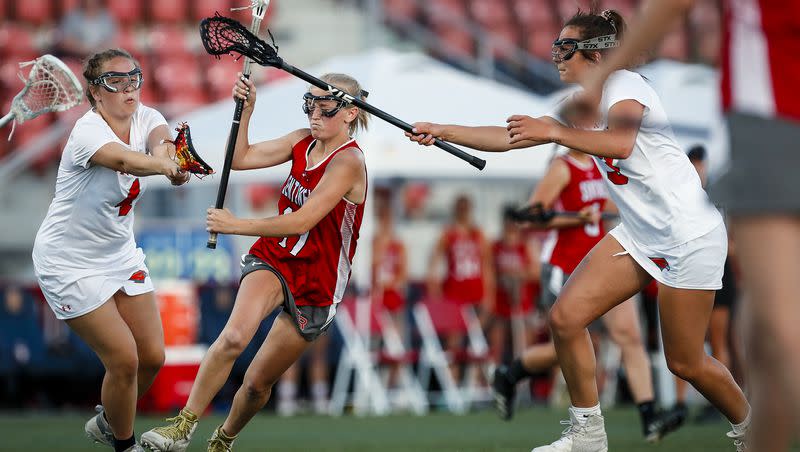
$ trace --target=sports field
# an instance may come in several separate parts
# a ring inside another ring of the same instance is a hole
[[[565,413],[541,409],[521,411],[512,422],[502,422],[490,411],[460,416],[445,414],[432,414],[424,417],[398,416],[379,418],[358,418],[350,416],[336,418],[308,416],[291,418],[282,418],[265,414],[256,418],[241,435],[234,448],[234,452],[279,451],[497,451],[526,451],[557,438],[562,428],[558,422]],[[0,414],[0,451],[52,451],[69,452],[110,450],[99,445],[91,445],[83,436],[83,424],[92,412],[87,413],[14,415]],[[733,452],[733,443],[724,436],[730,425],[721,422],[699,426],[690,424],[669,436],[659,444],[649,445],[642,442],[637,414],[631,408],[605,412],[611,452],[651,451],[658,452]],[[210,416],[202,419],[190,451],[205,451],[205,441],[222,417]],[[137,435],[160,423],[163,419],[142,417],[137,422]],[[797,447],[791,450],[800,452]]]

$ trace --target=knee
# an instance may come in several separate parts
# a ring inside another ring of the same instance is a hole
[[[139,360],[135,350],[133,350],[122,352],[117,352],[114,356],[113,360],[107,364],[106,369],[107,373],[118,379],[133,381],[136,381],[139,365]]]
[[[619,347],[625,349],[635,347],[643,346],[642,338],[638,328],[628,325],[616,328],[612,336]]]
[[[682,379],[688,381],[693,381],[699,370],[701,363],[696,360],[690,360],[683,358],[675,358],[667,356],[667,365],[669,369],[673,374]]]
[[[216,351],[225,355],[230,355],[237,358],[245,349],[249,342],[239,330],[225,328],[212,346]]]
[[[157,348],[157,349],[143,353],[139,357],[139,372],[151,375],[155,375],[162,367],[165,361],[165,354],[163,348]]]
[[[563,303],[556,303],[551,309],[548,314],[548,323],[552,333],[555,336],[564,338],[574,336],[585,329],[585,325],[579,322],[575,315],[567,311],[570,311],[562,307]]]
[[[250,400],[261,401],[266,402],[272,391],[273,387],[277,380],[275,379],[246,378],[243,383],[245,396]]]

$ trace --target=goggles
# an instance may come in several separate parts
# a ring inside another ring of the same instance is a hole
[[[117,72],[113,71],[104,73],[99,76],[90,82],[90,85],[101,86],[109,92],[115,93],[127,90],[129,87],[133,87],[134,90],[138,90],[141,86],[143,82],[143,75],[141,69],[138,67],[129,72]]]
[[[311,115],[315,108],[319,107],[321,115],[325,117],[330,118],[334,116],[343,108],[350,105],[350,103],[341,98],[333,95],[315,96],[308,92],[303,95],[303,103],[302,107],[303,111],[306,115]],[[318,102],[322,102],[319,105]]]
[[[578,50],[592,50],[597,51],[612,48],[619,46],[619,41],[617,41],[615,35],[611,34],[588,39],[581,41],[571,38],[558,39],[553,42],[551,50],[551,54],[552,60],[556,63],[560,63],[571,59]]]

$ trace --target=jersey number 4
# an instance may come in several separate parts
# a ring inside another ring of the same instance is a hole
[[[603,158],[605,164],[612,170],[607,172],[608,179],[615,185],[624,185],[628,183],[629,179],[628,177],[623,175],[619,167],[613,165],[613,159],[608,157]]]
[[[130,212],[132,208],[133,202],[141,193],[139,180],[138,178],[134,180],[129,190],[127,197],[117,204],[115,207],[119,207],[119,212],[118,216],[126,216]]]
[[[304,233],[305,234],[300,235],[299,239],[292,248],[289,252],[292,256],[297,256],[302,249],[305,245],[307,241],[310,230]],[[282,247],[287,248],[288,237],[284,237],[278,244]],[[291,213],[293,208],[288,207],[284,210],[283,214]]]

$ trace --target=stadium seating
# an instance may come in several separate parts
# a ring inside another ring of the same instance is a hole
[[[50,23],[54,20],[54,6],[52,0],[16,0],[14,7],[15,15],[17,20],[25,22],[32,25],[39,26]]]

